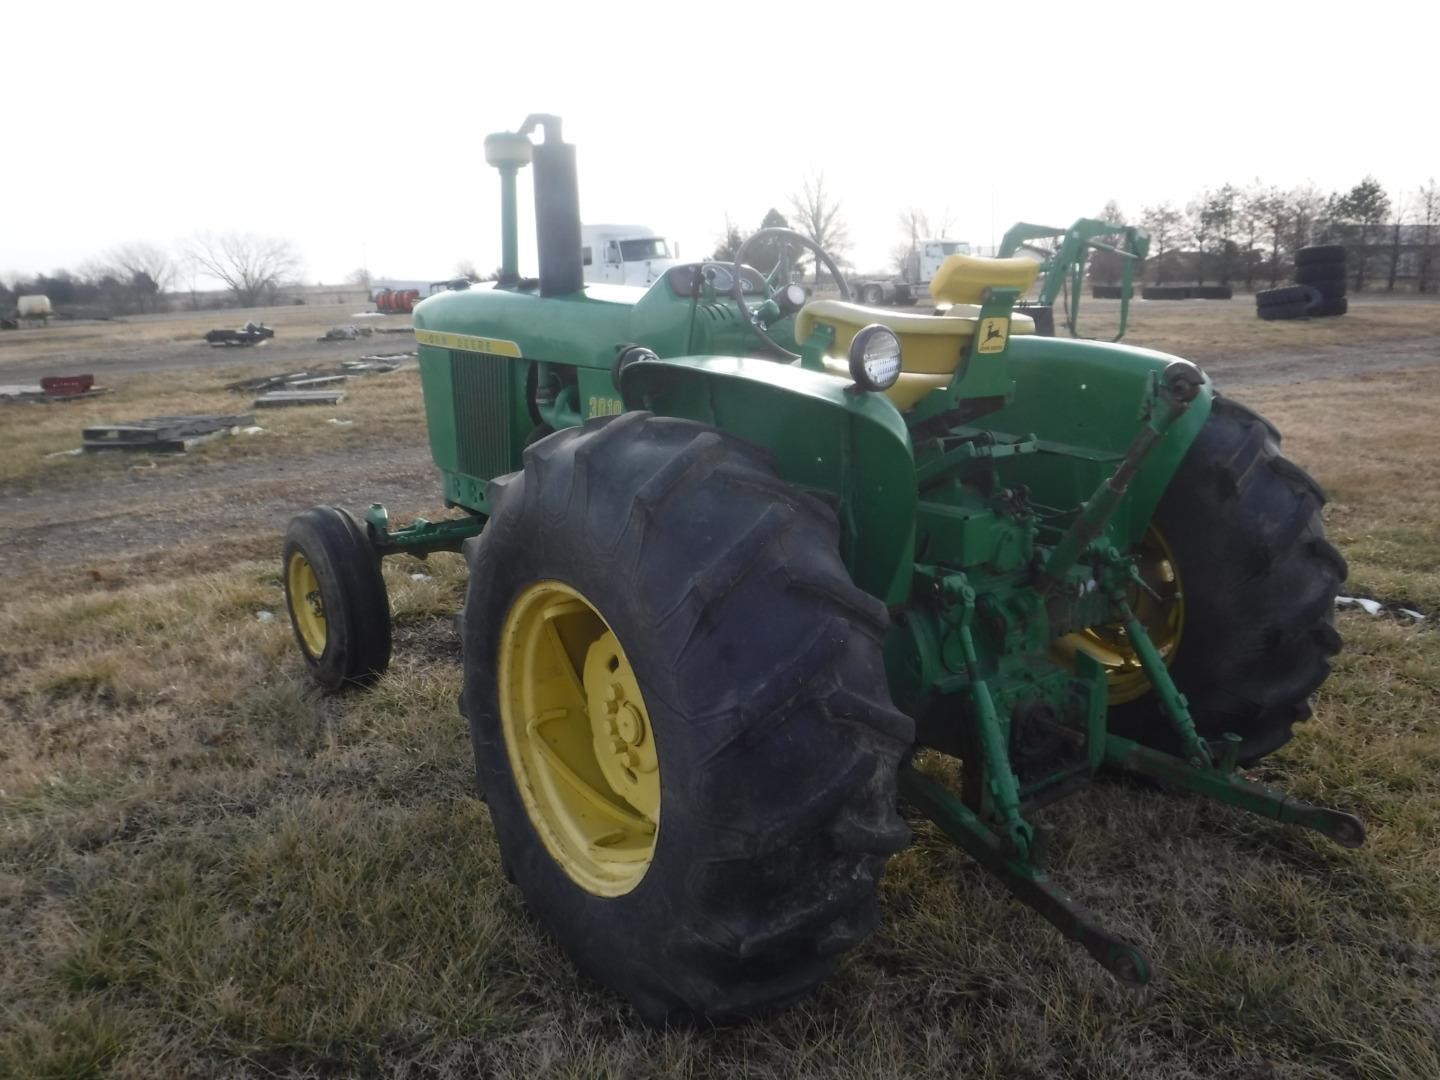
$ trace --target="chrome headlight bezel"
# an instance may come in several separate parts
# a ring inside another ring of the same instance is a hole
[[[876,323],[864,327],[856,333],[850,345],[848,360],[850,373],[856,384],[871,392],[882,392],[895,385],[902,371],[901,344],[898,335],[889,327]]]

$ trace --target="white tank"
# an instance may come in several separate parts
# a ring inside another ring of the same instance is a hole
[[[52,315],[52,307],[48,296],[41,295],[18,296],[18,316],[26,318],[38,318]]]

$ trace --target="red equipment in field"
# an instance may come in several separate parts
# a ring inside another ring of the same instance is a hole
[[[394,290],[386,288],[377,292],[374,301],[378,311],[388,313],[410,313],[420,298],[419,291],[414,289],[404,290]]]

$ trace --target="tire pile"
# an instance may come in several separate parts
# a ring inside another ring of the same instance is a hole
[[[1347,313],[1345,250],[1341,245],[1319,245],[1301,248],[1295,252],[1295,285],[1256,292],[1257,316],[1267,321],[1308,317],[1342,316]]]
[[[1193,299],[1228,300],[1233,298],[1233,287],[1224,285],[1205,286],[1197,285],[1157,286],[1145,286],[1141,291],[1142,300],[1188,300]]]

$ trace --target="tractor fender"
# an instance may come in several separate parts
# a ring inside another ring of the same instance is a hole
[[[1037,434],[1044,452],[1017,464],[1017,480],[1029,486],[1036,501],[1052,506],[1071,507],[1088,498],[1099,481],[1112,472],[1141,425],[1140,411],[1152,377],[1178,358],[1159,351],[1109,343],[1018,335],[1011,337],[1006,359],[1015,390],[1007,406],[983,419],[985,428],[1019,436]],[[1118,543],[1131,544],[1142,536],[1163,494],[1210,414],[1214,388],[1207,376],[1197,396],[1154,448],[1131,483],[1129,493],[1112,522],[1111,531]],[[1068,468],[1056,468],[1056,457],[1068,458]]]
[[[818,496],[835,509],[839,521],[842,555],[856,585],[889,604],[906,602],[913,572],[913,541],[918,497],[911,440],[903,418],[884,395],[860,392],[835,376],[765,359],[724,356],[695,356],[637,361],[621,369],[620,388],[626,409],[640,409],[710,425],[768,450],[782,479]]]

